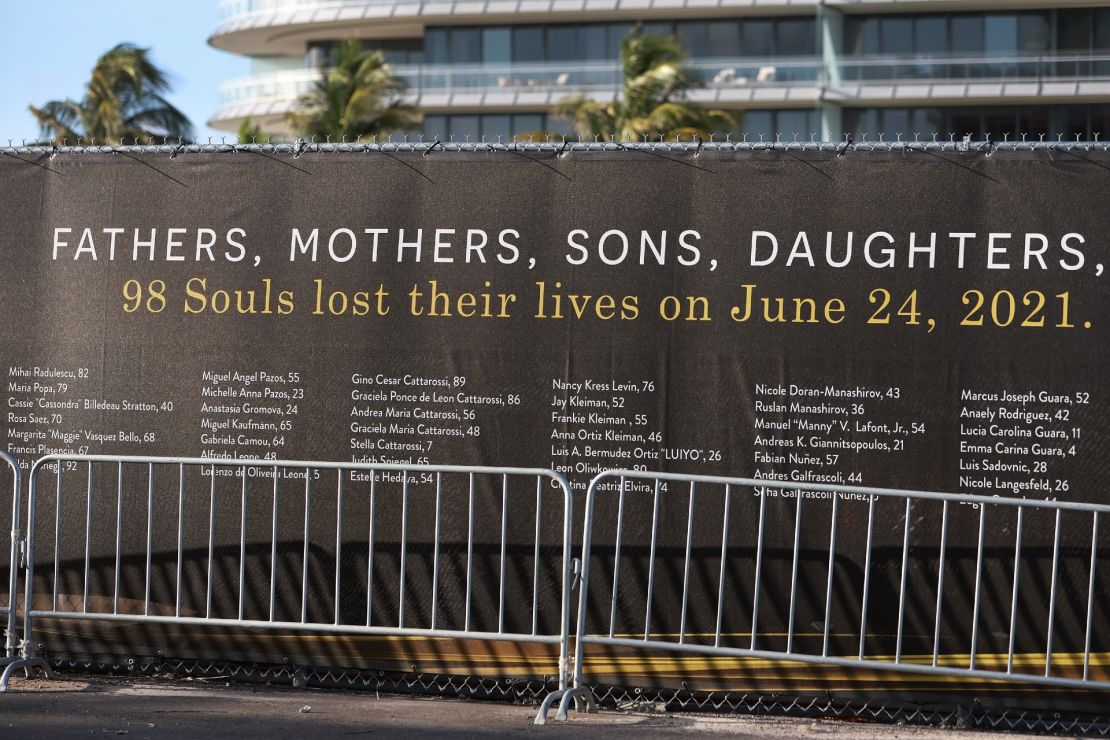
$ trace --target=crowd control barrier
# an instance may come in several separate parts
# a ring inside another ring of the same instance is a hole
[[[0,613],[5,621],[5,645],[4,656],[0,658],[0,666],[4,666],[8,673],[20,668],[29,670],[33,667],[40,667],[49,675],[53,674],[49,665],[43,659],[24,655],[25,645],[20,639],[17,626],[19,575],[25,541],[21,527],[22,514],[21,509],[21,469],[18,462],[8,453],[0,451],[0,458],[11,477],[11,511],[10,544],[8,566],[8,598],[0,608]]]
[[[19,466],[4,455],[13,476],[12,535],[7,651],[0,691],[17,668],[49,667],[37,649],[36,623],[71,620],[95,624],[160,624],[195,631],[210,628],[545,644],[558,654],[558,689],[547,696],[535,720],[541,725],[557,701],[557,719],[565,719],[572,702],[582,711],[597,706],[590,688],[626,650],[658,655],[701,655],[735,667],[750,659],[783,667],[808,665],[853,672],[884,672],[988,686],[1032,685],[1103,692],[1110,689],[1110,636],[1103,630],[1110,608],[1108,505],[619,470],[599,474],[587,488],[573,660],[571,622],[573,496],[565,478],[545,469],[51,454],[30,468],[26,541],[20,532]],[[23,640],[17,642],[18,578],[23,574]]]
[[[1035,684],[1073,689],[1109,690],[1106,598],[1110,587],[1105,524],[1110,507],[1079,503],[618,470],[599,474],[589,485],[585,506],[573,687],[548,696],[535,721],[541,725],[554,702],[560,702],[556,718],[565,720],[572,701],[579,710],[592,708],[591,651],[607,666],[618,653],[710,656],[740,665],[747,659],[795,670],[809,664],[850,672],[896,671],[920,677],[958,677],[967,685]]]
[[[15,667],[40,659],[36,654],[36,625],[43,620],[80,620],[96,623],[159,624],[179,627],[436,638],[546,644],[559,651],[559,688],[567,688],[570,615],[572,494],[565,478],[548,470],[504,467],[328,463],[305,461],[51,455],[38,460],[30,470],[25,565],[24,660],[8,665],[0,680],[3,691]],[[328,547],[328,560],[315,556],[319,545]],[[490,579],[490,564],[497,563],[496,580]]]

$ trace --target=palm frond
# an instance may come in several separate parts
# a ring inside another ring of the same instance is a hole
[[[69,99],[60,101],[49,101],[41,109],[32,105],[27,107],[38,122],[43,136],[56,143],[60,143],[64,138],[74,142],[81,137],[81,132],[83,127],[82,112],[78,103]]]
[[[338,46],[332,66],[321,69],[320,76],[306,93],[299,97],[286,120],[299,135],[320,138],[355,138],[365,136],[377,136],[397,131],[412,130],[420,125],[420,115],[414,107],[403,103],[404,83],[395,74],[380,52],[365,51],[357,39],[348,39]]]
[[[687,66],[687,54],[675,37],[664,35],[645,35],[638,25],[621,41],[620,62],[623,79],[620,98],[610,103],[603,103],[580,96],[567,97],[556,105],[554,113],[572,120],[579,135],[602,137],[608,139],[639,139],[645,136],[672,135],[699,136],[715,130],[730,130],[736,120],[725,111],[707,111],[701,106],[687,101],[690,92],[704,86],[704,82]]]
[[[90,75],[83,98],[79,101],[52,101],[39,108],[31,106],[31,111],[39,122],[44,134],[55,138],[81,138],[113,142],[135,137],[189,136],[192,129],[187,117],[168,102],[164,96],[170,89],[168,75],[151,61],[148,49],[122,42],[109,50],[98,59]]]

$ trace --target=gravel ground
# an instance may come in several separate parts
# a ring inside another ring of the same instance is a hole
[[[310,690],[275,687],[255,688],[209,680],[140,680],[83,676],[63,680],[13,679],[9,693],[0,696],[0,736],[17,738],[86,738],[112,735],[163,740],[182,738],[278,738],[397,737],[407,734],[419,738],[528,736],[555,738],[583,737],[626,738],[696,734],[771,738],[904,739],[925,740],[930,738],[986,740],[988,733],[835,721],[659,713],[655,714],[608,712],[590,715],[572,714],[571,722],[533,726],[534,709],[495,703],[432,699],[331,690]]]

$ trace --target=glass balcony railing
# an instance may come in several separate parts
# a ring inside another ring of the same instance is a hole
[[[812,57],[789,59],[726,59],[692,60],[689,65],[708,90],[721,94],[730,90],[741,93],[754,89],[872,84],[903,84],[933,82],[1001,82],[1110,79],[1110,53],[1080,56],[904,57],[842,58],[830,74],[820,60]],[[548,103],[561,97],[578,94],[611,96],[621,85],[621,72],[614,62],[489,65],[396,65],[393,72],[404,81],[411,95],[483,93],[545,93]],[[228,82],[220,90],[221,104],[293,102],[319,79],[318,70],[298,69],[252,76]]]
[[[985,81],[1036,81],[1062,79],[1110,78],[1110,53],[1077,55],[1059,54],[1040,54],[940,56],[934,55],[908,56],[842,57],[837,64],[841,82],[862,82]]]
[[[257,14],[281,12],[328,12],[361,7],[412,3],[443,2],[482,3],[486,0],[222,0],[220,4],[220,20],[224,22]],[[731,4],[747,4],[748,0],[732,0]],[[790,4],[792,0],[781,0],[784,6]],[[666,5],[672,9],[676,6]]]
[[[526,93],[535,92],[571,94],[598,91],[612,93],[621,85],[621,69],[614,63],[578,63],[491,65],[397,65],[393,72],[404,81],[410,93],[419,94],[482,92]],[[696,60],[689,65],[709,88],[779,87],[817,84],[822,70],[820,61],[813,58],[766,60]],[[310,69],[298,69],[243,78],[226,83],[220,88],[221,104],[233,104],[250,100],[291,100],[308,91],[319,78],[319,71]]]
[[[262,12],[305,11],[348,8],[377,4],[392,4],[396,2],[421,2],[425,0],[221,0],[220,5],[220,16],[223,21]]]

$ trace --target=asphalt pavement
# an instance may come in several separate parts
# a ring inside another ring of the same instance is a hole
[[[985,740],[987,733],[826,720],[640,712],[605,711],[588,715],[573,714],[570,722],[534,726],[534,708],[497,703],[413,697],[336,690],[230,685],[221,680],[153,679],[71,676],[61,680],[13,679],[9,692],[0,696],[0,738],[67,738],[120,737],[157,740],[232,738],[297,739],[378,737],[444,738],[493,737],[574,738],[634,738],[696,735],[725,735],[735,737],[860,739]]]

